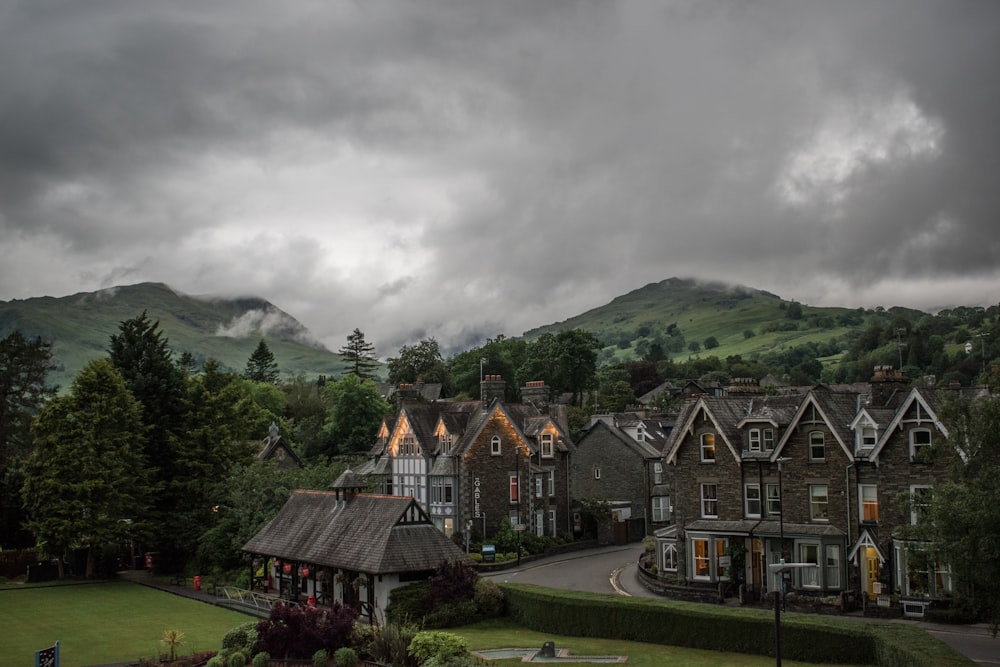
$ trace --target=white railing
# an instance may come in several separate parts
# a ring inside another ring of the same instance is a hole
[[[288,600],[284,600],[276,596],[231,586],[224,586],[217,589],[217,597],[224,598],[231,603],[254,608],[269,612],[276,603],[297,604]]]

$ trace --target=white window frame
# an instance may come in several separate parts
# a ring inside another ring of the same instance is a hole
[[[762,432],[762,442],[764,451],[773,451],[775,445],[774,430],[771,428],[764,428]]]
[[[499,435],[494,435],[491,439],[491,455],[496,456],[501,455],[502,451],[501,443],[501,439]]]
[[[654,461],[653,466],[653,484],[661,484],[663,475],[663,467],[661,461]]]
[[[439,437],[439,447],[442,454],[446,455],[450,455],[453,447],[453,434],[444,432]]]
[[[542,433],[540,437],[540,442],[541,458],[554,458],[554,439],[552,433]]]
[[[540,475],[535,475],[535,497],[540,499],[543,495],[543,481]]]
[[[757,428],[751,428],[748,433],[748,449],[752,452],[758,452],[762,451],[762,444],[761,429]]]
[[[810,461],[817,462],[825,461],[825,432],[818,430],[813,430],[808,433],[808,443]]]
[[[718,518],[718,484],[713,482],[700,483],[700,496],[701,518]],[[711,495],[707,494],[711,490]]]
[[[744,485],[744,513],[747,518],[760,518],[762,509],[761,487],[759,483],[748,483]],[[756,506],[756,511],[754,511],[754,503]]]
[[[919,461],[923,451],[929,451],[933,441],[933,434],[931,428],[915,428],[909,431],[909,440],[910,458],[911,462]],[[917,442],[917,435],[926,436],[927,442]]]
[[[767,483],[765,486],[766,495],[765,500],[766,503],[765,508],[768,515],[779,516],[782,512],[782,506],[781,489],[779,483]]]
[[[863,523],[878,523],[879,513],[878,487],[874,484],[861,484],[858,488],[858,496],[859,520]],[[865,515],[869,514],[868,509],[873,509],[873,518],[869,518]]]
[[[809,484],[809,502],[810,520],[814,522],[829,522],[829,487],[825,484]]]
[[[555,477],[555,471],[551,469],[548,473],[548,495],[551,497],[555,496],[556,492]]]
[[[653,496],[651,499],[652,515],[652,522],[666,522],[670,520],[671,509],[670,502],[670,496]]]
[[[596,465],[595,465],[593,469],[594,477],[595,480],[600,480],[601,478],[601,470],[600,466]]]
[[[711,561],[712,557],[710,540],[707,538],[692,538],[690,542],[691,544],[691,575],[694,580],[711,581]],[[704,544],[704,556],[700,557],[697,554],[696,544]],[[699,570],[699,564],[703,564],[704,568],[705,574],[698,574]]]
[[[877,430],[874,425],[868,423],[860,424],[860,428],[858,434],[860,448],[867,449],[873,448],[877,443]]]
[[[555,509],[550,509],[548,513],[550,532],[549,534],[553,537],[557,537],[557,515]]]
[[[715,463],[716,459],[716,437],[714,433],[703,433],[700,437],[700,447],[701,463]]]
[[[676,545],[672,543],[668,543],[664,545],[662,555],[662,563],[664,571],[671,572],[677,572],[678,558]]]
[[[825,544],[823,547],[823,577],[825,588],[830,590],[841,589],[842,556],[840,545],[834,544]]]
[[[822,545],[818,542],[805,541],[797,543],[798,559],[798,563],[813,563],[816,567],[804,568],[799,568],[798,571],[800,587],[806,589],[820,589],[822,586],[822,577],[820,557]]]

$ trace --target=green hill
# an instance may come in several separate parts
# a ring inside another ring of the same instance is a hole
[[[313,339],[307,329],[292,317],[265,300],[257,298],[224,299],[191,296],[179,293],[161,283],[144,283],[63,297],[39,297],[0,303],[0,338],[17,329],[30,338],[37,336],[51,343],[56,370],[49,375],[49,382],[65,388],[88,361],[106,355],[111,336],[119,332],[119,323],[138,316],[145,310],[151,320],[158,322],[176,356],[189,351],[199,363],[211,358],[218,359],[226,369],[241,372],[260,340],[264,339],[274,356],[283,379],[301,374],[311,378],[321,375],[341,377],[347,366],[338,354],[332,353]]]
[[[831,307],[812,307],[784,300],[774,294],[746,287],[676,278],[655,282],[616,298],[609,303],[569,319],[525,332],[524,338],[531,340],[543,334],[576,328],[589,331],[603,343],[600,363],[615,363],[644,357],[651,345],[659,344],[669,356],[714,356],[722,358],[737,354],[746,358],[809,343],[842,344],[855,338],[876,317],[880,322],[895,316],[918,320],[928,314],[920,311],[901,308],[871,310]]]

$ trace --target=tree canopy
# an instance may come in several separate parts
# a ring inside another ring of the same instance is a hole
[[[128,390],[123,378],[107,359],[89,362],[74,380],[69,394],[52,400],[41,412],[34,426],[36,447],[29,461],[23,494],[30,530],[49,554],[61,559],[67,549],[80,547],[88,549],[86,576],[93,576],[97,552],[104,547],[122,542],[141,526],[151,488],[145,476],[147,468],[142,451],[143,435],[142,408]]]
[[[262,338],[248,360],[244,373],[245,377],[255,382],[274,384],[278,384],[280,379],[279,367],[273,354]]]

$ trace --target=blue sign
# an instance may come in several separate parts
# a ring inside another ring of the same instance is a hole
[[[54,646],[45,649],[39,650],[35,652],[35,667],[59,667],[59,643],[57,640]]]

